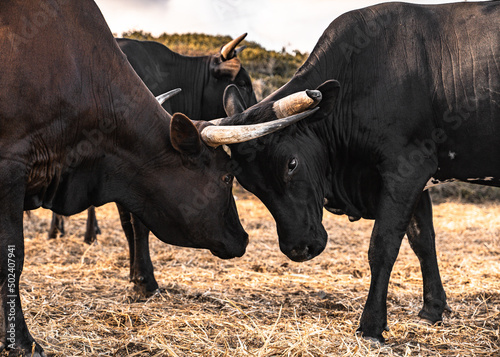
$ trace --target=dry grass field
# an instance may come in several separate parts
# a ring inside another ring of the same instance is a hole
[[[97,243],[90,246],[83,243],[86,213],[71,217],[67,222],[68,235],[62,239],[46,241],[51,212],[39,209],[25,219],[26,255],[25,269],[21,279],[22,301],[28,325],[49,356],[358,356],[500,356],[500,204],[477,205],[448,202],[435,205],[434,212],[440,268],[452,313],[447,315],[441,327],[420,324],[417,315],[422,303],[422,285],[419,265],[405,238],[391,280],[388,302],[389,328],[387,345],[373,344],[356,336],[355,331],[367,295],[370,279],[367,253],[372,221],[349,222],[347,218],[325,213],[324,222],[330,236],[327,248],[319,257],[304,263],[293,263],[279,251],[274,221],[263,205],[251,195],[239,191],[237,202],[241,220],[251,239],[246,255],[238,259],[222,261],[205,251],[173,247],[151,238],[152,257],[162,292],[148,299],[136,295],[128,280],[128,253],[115,206],[111,204],[96,209],[102,232]]]

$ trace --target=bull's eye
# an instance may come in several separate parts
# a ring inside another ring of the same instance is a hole
[[[288,163],[288,173],[289,175],[293,173],[297,167],[298,165],[298,160],[295,158],[291,158]]]
[[[226,184],[231,184],[233,180],[234,176],[230,174],[227,174],[222,177],[222,181]]]

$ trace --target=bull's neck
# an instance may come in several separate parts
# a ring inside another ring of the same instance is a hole
[[[162,68],[161,72],[164,74],[165,91],[175,88],[182,88],[182,93],[170,99],[170,106],[173,112],[180,112],[185,114],[192,119],[198,119],[202,118],[202,103],[204,95],[204,89],[207,83],[210,67],[210,56],[193,57],[185,56],[169,51],[169,55],[164,57],[161,64]]]
[[[133,198],[140,192],[144,179],[141,174],[149,167],[154,167],[160,158],[166,157],[173,150],[170,144],[170,115],[161,107],[141,80],[127,63],[122,63],[125,68],[121,67],[119,81],[112,84],[109,90],[100,94],[101,100],[97,106],[92,109],[95,113],[95,121],[90,122],[84,136],[79,135],[79,141],[72,145],[72,153],[79,153],[80,146],[89,148],[81,157],[76,157],[75,173],[79,174],[83,172],[85,176],[75,178],[71,185],[77,186],[78,182],[86,179],[85,174],[91,167],[93,186],[88,188],[86,205],[99,205],[109,202],[119,202],[131,209],[122,199],[128,195]]]
[[[333,79],[340,82],[340,91],[335,108],[324,120],[311,124],[316,137],[322,144],[328,155],[328,167],[326,180],[325,195],[330,196],[334,191],[336,196],[344,207],[351,205],[351,199],[343,186],[342,177],[343,173],[339,171],[339,166],[351,162],[351,148],[357,146],[359,141],[358,128],[358,123],[352,113],[352,78],[360,69],[356,67],[356,54],[349,46],[354,40],[348,36],[350,32],[345,23],[345,18],[333,22],[320,39],[309,57],[288,83],[265,100],[273,101],[286,96],[300,90],[314,89],[326,81]]]

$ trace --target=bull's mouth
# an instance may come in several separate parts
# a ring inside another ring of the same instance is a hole
[[[210,252],[215,256],[221,259],[230,259],[235,257],[228,254],[226,253],[228,252],[223,252],[216,250],[211,249]]]
[[[310,260],[319,255],[319,253],[315,254],[313,253],[311,248],[308,246],[304,247],[306,248],[298,249],[292,249],[290,252],[286,253],[287,257],[296,262],[302,262]],[[320,252],[323,250],[322,248]]]
[[[229,253],[229,252],[225,250],[211,249],[210,248],[210,252],[215,256],[221,259],[228,260],[226,259],[231,259],[244,256],[245,250],[244,248],[242,251],[242,253],[232,253],[234,252]]]
[[[221,259],[230,259],[234,258],[241,257],[245,254],[248,243],[249,241],[248,236],[245,232],[245,236],[240,237],[244,239],[240,244],[233,244],[229,247],[224,244],[220,243],[216,248],[210,248],[210,252],[215,256]],[[234,240],[236,238],[232,237],[230,239]]]
[[[302,262],[310,260],[314,258],[323,252],[326,247],[328,236],[324,229],[313,235],[309,235],[310,238],[299,239],[293,240],[292,237],[288,236],[288,242],[295,242],[295,244],[283,244],[282,235],[279,235],[280,239],[280,249],[287,257],[293,261],[298,262]]]

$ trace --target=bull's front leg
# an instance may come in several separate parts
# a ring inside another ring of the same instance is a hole
[[[384,182],[384,186],[381,193],[374,226],[371,238],[368,256],[371,273],[371,282],[368,297],[360,321],[358,330],[364,337],[384,343],[383,331],[388,329],[387,324],[387,307],[386,303],[390,276],[394,264],[398,255],[402,240],[406,232],[414,211],[415,206],[419,199],[426,181],[430,174],[420,169],[418,177],[399,181],[390,179]]]
[[[128,242],[130,258],[130,279],[134,284],[134,289],[143,295],[148,296],[154,293],[158,288],[158,284],[154,276],[154,270],[149,251],[149,229],[135,216],[123,207],[117,204],[118,209],[122,226]]]
[[[433,225],[432,210],[432,205],[429,192],[426,189],[423,193],[415,209],[414,213],[407,230],[407,235],[410,245],[420,261],[423,283],[424,306],[419,313],[420,318],[433,324],[442,320],[442,315],[444,311],[451,311],[446,301],[446,294],[443,287],[439,271],[437,260],[435,242],[435,234]]]
[[[6,349],[10,351],[8,355],[45,356],[42,348],[32,337],[25,322],[20,299],[19,280],[22,272],[24,260],[23,213],[24,190],[12,188],[5,189],[5,185],[0,191],[0,205],[1,209],[0,216],[0,319],[0,350]],[[0,177],[0,182],[9,182],[9,180],[2,181]]]
[[[158,290],[158,284],[154,276],[154,270],[150,255],[149,244],[149,230],[140,220],[137,216],[131,214],[132,218],[132,223],[134,230],[134,242],[135,246],[134,269],[133,267],[134,273],[133,281],[138,291],[145,296],[149,296]]]

